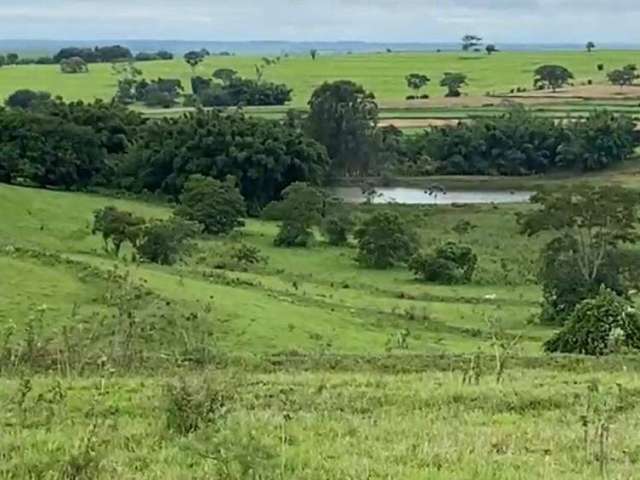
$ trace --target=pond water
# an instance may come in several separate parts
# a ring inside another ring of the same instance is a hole
[[[399,187],[381,187],[376,189],[376,195],[372,202],[378,204],[397,203],[401,204],[428,205],[473,204],[506,203],[519,203],[528,202],[534,192],[526,191],[456,191],[425,193],[424,189]],[[360,187],[336,187],[331,190],[335,195],[348,203],[361,203],[367,200]]]

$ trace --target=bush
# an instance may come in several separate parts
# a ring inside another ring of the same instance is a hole
[[[600,356],[618,352],[621,348],[640,349],[640,317],[631,303],[609,290],[603,288],[595,298],[585,300],[577,306],[566,326],[545,343],[544,347],[547,352]]]
[[[47,92],[35,91],[27,89],[20,89],[9,95],[5,102],[6,106],[12,108],[30,109],[36,106],[39,106],[44,104],[51,100],[51,94]]]
[[[198,96],[203,106],[208,107],[222,107],[243,105],[256,106],[283,105],[291,100],[291,94],[292,90],[283,84],[277,84],[269,82],[258,82],[254,80],[231,76],[222,84],[211,84],[209,80],[207,84],[204,82],[199,82],[197,92],[194,88],[194,93]]]
[[[141,236],[141,241],[136,245],[136,249],[141,258],[150,262],[165,265],[171,265],[177,262],[181,257],[189,252],[191,246],[190,240],[200,233],[200,228],[197,223],[185,221],[177,218],[173,218],[165,221],[155,221],[148,224],[142,229]]]
[[[356,229],[355,236],[358,242],[358,254],[356,259],[360,265],[371,268],[386,269],[410,259],[417,249],[418,242],[415,233],[411,230],[397,213],[383,211],[374,214],[365,220],[361,226]]]
[[[88,73],[89,69],[87,64],[82,58],[76,57],[70,57],[72,58],[65,59],[60,62],[60,66],[61,72],[67,74]]]
[[[213,424],[223,415],[226,405],[225,397],[221,391],[215,391],[208,385],[190,384],[183,379],[176,384],[168,384],[165,389],[165,403],[166,425],[168,430],[180,435],[187,435],[195,432],[208,425]]]
[[[429,254],[419,253],[412,258],[409,264],[409,269],[418,277],[426,281],[440,282],[446,284],[450,284],[469,283],[473,276],[477,262],[477,257],[470,247],[460,245],[454,242],[448,242],[435,250],[435,254]]]
[[[232,247],[229,253],[230,259],[237,264],[244,266],[248,266],[262,264],[266,264],[269,260],[264,256],[263,256],[257,247],[245,243],[241,243]]]
[[[274,241],[275,245],[281,247],[307,247],[313,238],[313,233],[311,229],[321,223],[324,200],[323,191],[301,182],[296,182],[283,191],[283,201],[275,202],[269,207],[269,215],[282,221],[279,232]]]
[[[322,229],[323,233],[326,237],[329,244],[335,246],[341,246],[348,243],[348,237],[353,227],[353,222],[349,215],[343,212],[341,213],[331,215],[324,219],[322,223]]]
[[[278,247],[287,247],[291,248],[302,247],[308,247],[314,238],[313,233],[302,224],[298,222],[286,221],[281,224],[281,225],[277,235],[274,240],[274,245]]]
[[[113,248],[113,253],[118,256],[122,246],[126,242],[130,243],[134,248],[136,246],[141,234],[141,227],[145,224],[145,220],[127,211],[122,211],[112,206],[108,206],[94,212],[94,221],[92,230],[92,234],[100,233],[103,239],[105,250],[109,252],[109,243]]]
[[[180,197],[181,205],[176,209],[175,214],[184,219],[197,222],[202,225],[206,233],[216,234],[227,234],[236,228],[244,226],[242,218],[246,213],[246,208],[244,200],[239,191],[235,186],[235,181],[231,176],[224,182],[200,175],[190,176],[184,187],[184,192]]]

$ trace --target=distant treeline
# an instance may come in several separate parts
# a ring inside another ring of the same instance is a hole
[[[235,70],[227,69],[219,69],[214,72],[211,78],[196,76],[191,78],[191,94],[184,94],[185,89],[180,79],[159,78],[154,80],[141,79],[135,78],[142,73],[133,67],[123,71],[123,78],[119,79],[117,91],[113,100],[123,105],[131,105],[139,101],[148,107],[170,108],[178,105],[181,99],[184,106],[189,107],[269,106],[279,106],[284,105],[291,100],[292,90],[286,85],[240,77]]]
[[[601,170],[627,159],[633,154],[637,141],[634,122],[631,117],[603,111],[595,111],[585,118],[557,122],[553,119],[538,116],[522,107],[515,107],[500,116],[481,118],[448,126],[432,127],[417,135],[406,135],[392,127],[381,129],[379,151],[382,155],[382,168],[389,168],[399,174],[410,175],[454,174],[473,175],[500,175],[513,176],[537,174],[560,170],[571,170],[583,172]]]
[[[170,52],[162,50],[157,52],[140,52],[134,56],[129,48],[119,45],[108,46],[89,48],[67,47],[62,49],[52,57],[53,63],[59,63],[63,60],[71,58],[81,58],[87,63],[110,63],[120,61],[132,60],[141,61],[164,60],[171,60],[175,56]]]
[[[163,50],[155,52],[140,52],[134,55],[129,48],[118,45],[91,48],[71,47],[63,48],[53,56],[25,57],[21,57],[16,53],[11,53],[4,55],[0,55],[0,66],[9,65],[54,65],[59,64],[64,60],[75,58],[79,58],[83,60],[87,63],[110,63],[122,61],[139,61],[137,62],[164,60],[172,60],[174,57],[173,53]]]

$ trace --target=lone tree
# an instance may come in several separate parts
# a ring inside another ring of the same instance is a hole
[[[309,52],[312,59],[313,60],[315,61],[317,58],[319,53],[317,49],[311,49],[310,52]]]
[[[326,82],[314,91],[309,102],[310,111],[307,120],[307,130],[311,137],[326,147],[328,153],[332,161],[333,173],[354,175],[367,173],[371,157],[372,139],[378,122],[378,107],[373,94],[367,91],[360,85],[348,80],[340,80],[330,83]]]
[[[620,69],[616,69],[606,74],[609,81],[612,85],[616,85],[623,89],[626,86],[632,85],[636,79],[640,78],[640,75],[638,75],[636,65],[628,65]]]
[[[590,53],[597,47],[593,41],[588,41],[586,45],[586,50]]]
[[[224,182],[200,175],[190,176],[185,185],[183,193],[180,198],[181,204],[175,211],[176,216],[201,224],[205,233],[218,234],[227,234],[236,228],[244,226],[243,218],[247,212],[244,199],[235,185],[235,180],[231,176]]]
[[[281,220],[280,230],[274,241],[275,246],[286,247],[307,247],[313,238],[312,227],[321,225],[325,197],[320,189],[301,182],[296,182],[283,191],[283,200],[270,206],[273,217]]]
[[[544,89],[551,88],[553,92],[569,83],[574,77],[573,73],[563,66],[555,65],[544,65],[537,68],[534,72],[534,87]]]
[[[482,45],[482,38],[475,35],[468,34],[463,36],[462,41],[462,50],[466,52],[474,49]]]
[[[549,232],[555,235],[547,244],[543,252],[540,279],[543,287],[545,303],[542,320],[563,324],[579,303],[598,294],[602,285],[620,294],[627,293],[626,279],[634,264],[621,247],[625,244],[636,243],[638,236],[636,230],[638,221],[637,210],[640,203],[640,193],[618,186],[595,186],[587,184],[580,184],[553,191],[541,190],[532,197],[532,203],[539,208],[518,217],[522,233],[531,236],[544,232]]]
[[[440,82],[440,86],[447,88],[447,93],[444,95],[447,97],[460,97],[461,93],[460,89],[465,85],[467,85],[467,77],[465,74],[452,72],[446,72]]]
[[[184,58],[185,62],[191,67],[193,73],[195,74],[196,69],[200,63],[202,63],[205,58],[202,51],[190,51],[184,54]]]
[[[212,75],[213,78],[219,80],[227,86],[233,79],[237,77],[238,73],[236,70],[228,68],[221,68],[215,70]]]
[[[116,256],[118,256],[124,243],[128,243],[135,248],[141,236],[141,228],[145,223],[144,219],[133,214],[131,212],[119,210],[113,206],[108,206],[94,212],[94,221],[92,229],[92,234],[101,234],[104,244],[105,249],[108,253],[110,251]],[[110,244],[112,248],[109,248]]]
[[[408,87],[416,92],[416,95],[419,95],[421,89],[425,87],[430,81],[430,79],[427,75],[416,73],[412,73],[407,75],[405,79]]]
[[[499,52],[498,48],[493,44],[488,44],[485,48],[486,51],[488,55],[493,55],[491,54],[495,53]]]
[[[360,265],[371,268],[382,269],[390,268],[400,263],[406,262],[417,252],[418,241],[415,233],[397,213],[386,211],[382,211],[374,214],[365,220],[355,231],[354,235],[358,243],[358,249],[357,260]]]
[[[72,57],[67,59],[63,59],[60,63],[60,68],[62,73],[68,74],[87,73],[89,72],[88,64],[82,58],[78,57]]]

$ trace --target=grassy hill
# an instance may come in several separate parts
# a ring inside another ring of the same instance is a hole
[[[462,240],[474,246],[481,262],[473,285],[450,287],[418,283],[403,269],[379,272],[359,268],[353,261],[354,249],[329,247],[320,240],[310,249],[277,249],[271,245],[278,225],[251,219],[240,232],[224,239],[206,238],[188,261],[172,268],[133,263],[127,250],[119,260],[103,252],[101,239],[91,234],[92,211],[111,204],[152,219],[170,215],[168,206],[76,193],[55,192],[0,185],[0,440],[0,478],[183,479],[195,478],[320,480],[349,478],[474,479],[601,478],[633,478],[640,462],[639,424],[640,364],[635,356],[600,359],[543,356],[539,346],[552,330],[525,324],[537,313],[540,293],[533,280],[534,263],[541,241],[518,236],[514,216],[528,205],[441,207],[392,207],[411,217],[425,248],[456,236],[451,229],[461,219],[478,226]],[[243,271],[218,265],[228,247],[241,241],[254,245],[270,260],[267,265]],[[523,335],[517,351],[509,358],[502,383],[496,384],[490,318],[501,323],[506,340]],[[110,364],[106,353],[132,346],[131,363]],[[52,357],[47,367],[33,370],[20,363],[25,358],[37,364],[45,347]],[[114,297],[113,271],[130,277]],[[610,433],[600,450],[598,428],[604,424]],[[408,331],[406,350],[396,342],[401,331]]]
[[[279,64],[266,68],[265,79],[285,83],[294,89],[293,106],[300,107],[305,105],[313,89],[326,80],[350,79],[362,84],[374,93],[383,105],[404,105],[404,98],[408,93],[404,78],[408,73],[419,72],[429,75],[433,81],[425,91],[434,98],[441,98],[445,90],[438,85],[443,73],[451,71],[466,73],[469,78],[469,85],[465,90],[470,96],[480,96],[488,92],[505,93],[516,87],[532,88],[532,71],[538,66],[550,63],[564,65],[575,74],[577,84],[585,83],[590,79],[596,84],[606,84],[606,71],[631,63],[637,63],[638,53],[633,51],[597,51],[590,54],[583,52],[504,52],[490,56],[485,54],[467,55],[456,53],[406,53],[321,56],[316,62],[307,56],[284,57]],[[79,99],[88,100],[96,98],[111,99],[115,93],[117,78],[113,75],[109,64],[90,65],[90,74],[63,75],[57,66],[13,66],[0,68],[0,97],[4,97],[19,88],[45,90],[69,100]],[[197,74],[209,76],[215,68],[234,68],[244,76],[255,77],[254,65],[261,62],[259,58],[239,56],[235,57],[211,57],[198,67]],[[187,87],[192,72],[182,59],[166,62],[148,62],[139,64],[146,78],[180,78]],[[596,68],[601,63],[606,66],[602,73]]]
[[[485,340],[486,318],[495,317],[505,322],[513,332],[521,331],[529,317],[536,312],[539,294],[529,270],[537,252],[529,240],[516,234],[515,212],[525,206],[417,208],[412,213],[426,249],[457,236],[450,230],[459,220],[469,220],[479,226],[464,240],[474,245],[480,255],[477,282],[472,286],[447,287],[417,283],[407,270],[376,271],[359,268],[353,260],[356,251],[350,248],[332,248],[320,242],[312,249],[280,249],[271,245],[278,225],[251,219],[240,233],[224,240],[212,239],[200,242],[193,260],[177,267],[166,268],[147,265],[124,265],[103,251],[101,238],[91,235],[92,211],[112,204],[150,218],[166,216],[171,212],[166,208],[81,194],[54,192],[0,186],[0,205],[9,217],[0,227],[0,243],[56,253],[84,264],[108,270],[115,264],[130,270],[132,277],[163,297],[195,311],[209,301],[213,306],[213,323],[220,328],[219,346],[228,352],[273,352],[295,350],[311,352],[323,349],[339,353],[384,353],[387,341],[404,328],[411,330],[410,350],[418,352],[467,352],[491,348]],[[43,265],[31,256],[5,253],[0,257],[11,279],[4,293],[8,300],[2,313],[17,322],[27,317],[29,306],[44,304],[50,305],[48,325],[55,329],[60,318],[68,318],[74,304],[96,303],[96,285],[79,283],[72,266],[65,266],[57,283],[50,280],[56,276],[56,265]],[[257,246],[269,260],[266,266],[248,272],[219,270],[213,268],[229,246],[240,241]],[[526,333],[529,353],[538,352],[540,342],[549,332],[538,328]],[[513,271],[502,271],[502,258],[513,265]],[[484,298],[495,294],[495,301]]]

